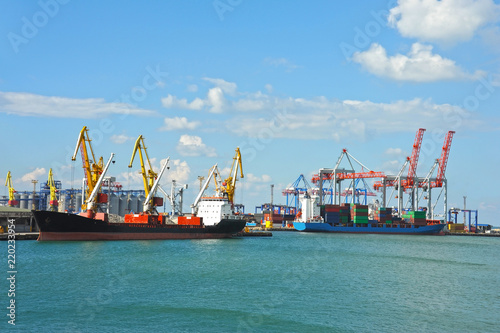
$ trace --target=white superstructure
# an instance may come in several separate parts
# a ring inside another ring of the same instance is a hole
[[[233,213],[232,206],[229,202],[227,198],[217,197],[207,197],[200,200],[198,204],[198,208],[196,216],[203,218],[203,224],[206,226],[214,225],[218,223],[223,219],[229,219],[227,218],[235,219],[236,217]]]
[[[307,222],[311,219],[315,217],[320,216],[320,208],[318,204],[319,202],[319,198],[316,194],[312,196],[305,196],[301,198],[300,199],[301,204],[302,208],[302,214],[300,218],[301,223],[302,222]]]

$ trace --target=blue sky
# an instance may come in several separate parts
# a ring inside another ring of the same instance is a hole
[[[468,208],[479,209],[480,222],[496,224],[500,208],[499,179],[489,176],[499,167],[499,117],[497,112],[500,98],[500,3],[488,0],[432,1],[256,1],[234,0],[196,1],[77,1],[59,0],[23,1],[0,1],[0,136],[3,142],[0,163],[0,179],[3,183],[10,169],[17,191],[32,190],[31,179],[45,180],[50,167],[65,187],[78,186],[82,177],[81,164],[69,162],[79,132],[84,125],[90,128],[96,153],[106,159],[112,151],[117,155],[109,173],[117,177],[126,189],[141,188],[137,161],[131,177],[127,168],[135,139],[142,133],[156,168],[169,155],[173,166],[161,183],[168,189],[171,178],[190,185],[184,200],[191,203],[198,187],[197,176],[205,176],[213,163],[227,169],[237,146],[241,148],[245,176],[236,192],[236,201],[245,204],[249,213],[255,205],[270,201],[270,184],[275,184],[275,202],[286,202],[279,192],[303,173],[308,179],[321,168],[334,166],[343,147],[370,169],[395,175],[411,152],[417,128],[426,128],[417,174],[424,177],[441,151],[445,132],[455,130],[446,176],[449,183],[449,206],[461,206],[466,195]]]

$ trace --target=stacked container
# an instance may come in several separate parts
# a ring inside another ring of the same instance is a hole
[[[351,204],[351,216],[355,224],[367,224],[368,222],[368,207],[367,205],[355,204]]]
[[[322,215],[326,223],[335,224],[341,223],[346,225],[349,221],[349,206],[344,204],[340,205],[326,205],[322,206]]]
[[[338,205],[325,205],[324,208],[324,216],[325,222],[332,224],[338,224],[340,221],[340,213],[341,207]]]
[[[392,223],[392,208],[387,208],[381,207],[377,209],[377,210],[374,214],[374,218],[375,220],[380,222],[381,223]]]
[[[426,217],[426,212],[424,211],[409,211],[405,214],[403,214],[403,218],[407,221],[417,226],[422,226],[427,224]]]

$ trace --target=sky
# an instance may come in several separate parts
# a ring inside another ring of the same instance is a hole
[[[254,212],[255,206],[271,201],[271,185],[274,185],[273,203],[286,204],[281,191],[303,174],[309,180],[321,168],[333,168],[344,148],[368,169],[396,175],[411,152],[417,129],[426,128],[416,175],[425,177],[440,154],[446,132],[455,131],[446,171],[449,207],[462,207],[467,196],[467,208],[479,210],[479,222],[500,225],[497,216],[500,209],[500,180],[492,176],[500,163],[498,143],[500,138],[498,107],[500,99],[500,2],[491,0],[309,1],[218,0],[200,1],[89,1],[55,0],[25,1],[1,0],[0,5],[0,135],[1,142],[0,181],[4,185],[7,172],[11,171],[16,191],[33,190],[32,179],[45,181],[50,167],[64,188],[79,187],[83,176],[80,161],[70,162],[79,132],[85,125],[89,128],[95,153],[107,160],[112,152],[117,155],[107,175],[116,177],[126,190],[143,188],[137,160],[128,168],[135,140],[142,134],[156,171],[168,156],[172,164],[160,183],[168,191],[172,179],[189,186],[184,198],[185,212],[199,191],[198,176],[205,176],[216,162],[226,178],[237,146],[241,149],[244,177],[237,184],[235,201],[246,206],[245,212]],[[442,196],[435,211],[443,212]],[[5,186],[0,195],[9,194]],[[433,190],[436,199],[441,189]],[[344,159],[340,167],[349,167]],[[355,165],[357,171],[367,170]]]

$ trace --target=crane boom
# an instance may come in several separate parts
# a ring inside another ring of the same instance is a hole
[[[101,156],[97,162],[92,148],[91,141],[88,133],[88,129],[85,125],[80,132],[78,137],[76,146],[72,157],[72,161],[75,161],[79,148],[82,156],[82,162],[87,186],[86,193],[86,197],[89,198],[96,188],[97,183],[99,178],[103,171],[103,160]],[[82,205],[82,209],[85,209],[84,205]]]
[[[423,136],[426,129],[422,128],[420,128],[417,132],[413,146],[412,153],[409,162],[408,174],[406,180],[406,187],[412,187],[414,183],[414,178],[416,174],[417,167]]]
[[[200,190],[196,198],[191,206],[193,214],[196,213],[197,206],[212,177],[217,169],[217,164],[215,164],[211,169],[208,176]]]
[[[448,131],[443,144],[441,156],[439,160],[439,165],[437,174],[436,179],[436,187],[441,187],[445,176],[445,173],[448,159],[452,141],[455,131]]]
[[[153,197],[156,193],[157,190],[159,186],[159,182],[164,172],[165,168],[168,168],[169,161],[170,157],[168,157],[165,163],[161,169],[159,174],[154,183],[150,189],[149,193],[145,200],[143,207],[143,212],[148,212],[152,210],[154,206]]]
[[[58,202],[56,194],[56,188],[53,176],[52,169],[53,168],[49,169],[48,180],[47,185],[49,186],[50,190],[50,202],[49,200],[50,209],[51,211],[55,211],[57,206],[58,206]]]
[[[87,211],[91,211],[90,210],[94,211],[96,208],[95,206],[98,200],[96,200],[98,192],[104,179],[106,173],[111,163],[115,153],[111,153],[110,157],[106,165],[102,171],[97,181],[96,182],[93,190],[89,197],[87,198],[86,203],[87,207]]]
[[[224,189],[228,196],[229,201],[233,204],[235,190],[236,186],[236,182],[238,177],[238,167],[240,171],[240,178],[244,178],[241,155],[239,147],[235,148],[235,157],[234,155],[229,177],[225,179]]]
[[[152,165],[150,161],[149,157],[147,153],[147,148],[144,143],[144,139],[141,134],[136,141],[134,147],[131,159],[128,167],[131,168],[137,151],[139,151],[139,155],[141,166],[141,173],[143,180],[144,185],[145,195],[148,196],[154,184],[154,182],[157,177],[157,173],[153,171]],[[148,164],[148,168],[146,172],[146,167],[144,162],[143,151],[146,158]]]
[[[168,157],[159,174],[156,173],[153,169],[152,164],[149,158],[143,136],[139,135],[138,139],[135,142],[129,166],[131,168],[137,152],[138,150],[141,167],[141,174],[143,179],[144,189],[146,197],[143,207],[143,212],[151,214],[157,214],[155,207],[163,205],[163,199],[154,197],[157,191],[159,184],[159,182],[164,172],[165,168],[168,168],[169,161],[170,157]]]
[[[8,171],[5,184],[8,188],[9,194],[8,206],[12,207],[17,205],[18,202],[15,199],[15,192],[16,192],[13,186],[12,181],[11,173],[12,172]]]

